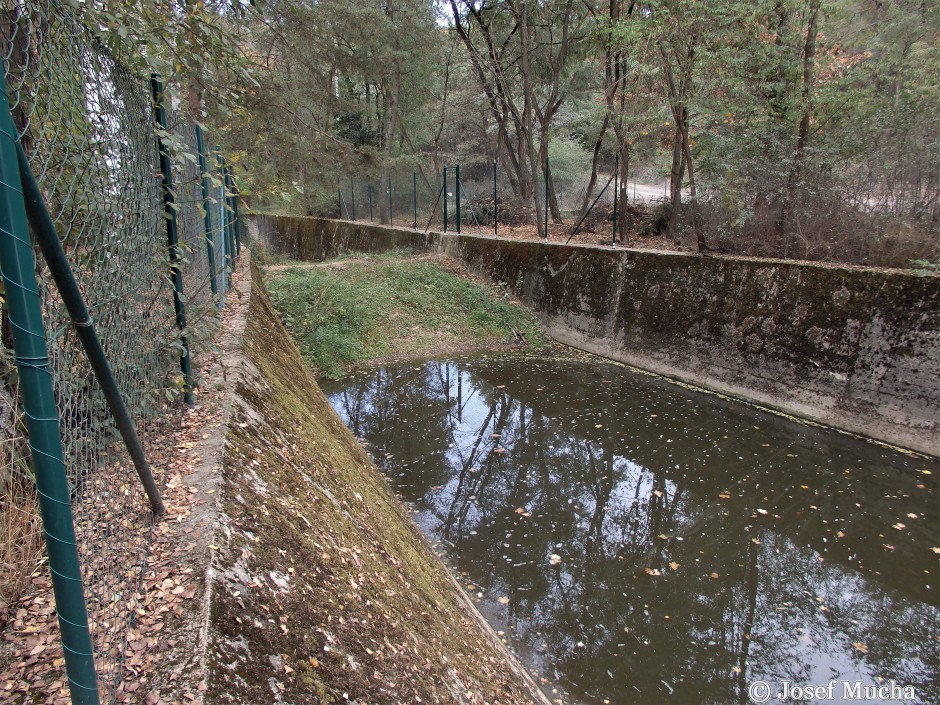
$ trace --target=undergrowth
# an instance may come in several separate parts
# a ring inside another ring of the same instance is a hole
[[[393,355],[415,356],[509,343],[523,339],[532,347],[542,347],[545,343],[535,318],[530,312],[493,288],[460,276],[433,262],[401,258],[393,253],[335,262],[329,266],[294,268],[269,273],[267,283],[273,302],[299,345],[305,362],[330,376],[337,376],[356,364]]]

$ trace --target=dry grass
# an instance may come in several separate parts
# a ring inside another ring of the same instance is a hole
[[[0,630],[7,623],[10,609],[16,604],[29,588],[32,575],[45,554],[35,486],[27,467],[28,450],[18,390],[4,387],[0,392]]]
[[[34,487],[23,482],[11,484],[0,496],[0,630],[7,621],[9,609],[19,601],[31,583],[31,576],[45,553],[40,519]]]

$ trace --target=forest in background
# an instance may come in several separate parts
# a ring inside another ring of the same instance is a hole
[[[223,134],[242,190],[257,210],[338,216],[337,188],[415,176],[426,201],[440,190],[443,166],[460,163],[466,182],[486,194],[493,162],[498,162],[500,211],[526,213],[535,232],[544,232],[543,211],[553,223],[574,221],[618,170],[618,206],[624,244],[659,232],[694,249],[891,266],[937,267],[940,250],[940,8],[934,0],[656,0],[645,2],[573,0],[359,0],[188,2],[142,1],[82,8],[117,56],[168,76],[181,107]],[[664,184],[661,204],[638,208],[627,182]],[[375,218],[388,222],[388,201],[377,198]],[[543,182],[546,156],[551,162],[548,189]]]

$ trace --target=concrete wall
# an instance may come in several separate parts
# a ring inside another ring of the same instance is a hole
[[[548,334],[562,342],[623,362],[847,430],[940,456],[940,280],[896,271],[879,271],[778,261],[539,243],[413,231],[322,219],[255,216],[258,238],[273,250],[302,259],[316,259],[348,249],[374,251],[405,247],[444,251],[497,282],[504,282],[539,315]]]

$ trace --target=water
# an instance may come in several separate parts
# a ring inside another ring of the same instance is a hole
[[[827,685],[831,679],[915,686],[918,702],[940,701],[940,640],[938,598],[938,463],[794,421],[588,357],[532,357],[508,354],[386,367],[323,385],[335,409],[367,447],[489,620],[544,682],[571,701],[587,703],[747,703],[747,685],[761,678],[779,690],[784,679],[799,685]]]

